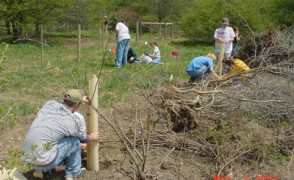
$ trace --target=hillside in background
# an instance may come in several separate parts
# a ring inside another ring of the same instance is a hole
[[[84,29],[98,28],[97,29],[103,29],[104,16],[108,17],[110,21],[109,29],[112,30],[117,22],[123,19],[129,26],[133,33],[136,29],[136,22],[166,22],[178,24],[182,33],[192,41],[203,42],[211,42],[213,33],[216,28],[220,26],[220,20],[224,17],[229,18],[231,26],[237,26],[243,34],[243,37],[247,37],[250,32],[248,28],[256,32],[262,32],[270,28],[275,28],[282,29],[293,26],[294,11],[294,2],[291,0],[236,0],[232,1],[214,0],[208,0],[204,1],[196,0],[131,0],[115,0],[111,1],[107,0],[78,0],[74,1],[70,0],[53,0],[49,1],[45,0],[33,0],[29,1],[1,1],[0,4],[0,37],[0,41],[7,41],[11,42],[24,37],[31,31],[37,31],[33,34],[40,34],[40,24],[48,29],[58,26],[57,30],[75,27],[80,23]]]

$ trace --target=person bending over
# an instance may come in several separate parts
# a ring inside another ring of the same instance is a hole
[[[122,65],[127,65],[127,59],[128,47],[130,43],[131,39],[129,31],[129,28],[126,26],[124,21],[122,19],[121,21],[117,23],[115,28],[116,32],[117,41],[116,52],[116,57],[115,68],[121,68]]]
[[[224,64],[228,66],[229,67],[229,71],[221,76],[224,78],[226,78],[230,76],[236,75],[250,71],[250,69],[242,60],[238,59],[231,58],[227,58],[223,60]]]
[[[220,80],[221,78],[215,72],[213,68],[213,60],[214,62],[216,58],[214,54],[210,53],[208,53],[207,56],[203,56],[195,57],[193,60],[192,58],[191,62],[187,65],[186,70],[187,73],[190,77],[189,83],[194,83],[195,81],[206,80],[207,76],[210,74],[211,74],[215,77]]]
[[[141,61],[139,60],[137,55],[134,49],[135,48],[133,48],[130,46],[129,45],[127,57],[128,62],[133,63]]]
[[[85,123],[75,112],[80,106],[83,101],[87,101],[83,91],[79,89],[71,89],[65,93],[64,98],[62,102],[51,100],[45,103],[45,105],[41,108],[26,135],[23,146],[24,155],[23,160],[32,165],[34,170],[43,171],[47,171],[65,163],[66,168],[65,171],[65,180],[71,180],[81,174],[81,146],[80,142],[97,141],[99,140],[99,134],[97,133],[86,134],[86,128]]]

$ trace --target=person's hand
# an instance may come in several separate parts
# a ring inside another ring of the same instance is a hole
[[[215,77],[218,79],[216,80],[222,80],[222,77],[216,74],[215,73]]]
[[[221,38],[218,38],[218,42],[221,43],[225,43],[225,40]]]
[[[95,141],[99,141],[99,133],[98,132],[96,133],[91,133],[89,136],[89,140]]]
[[[88,103],[90,102],[90,97],[87,96],[83,96],[82,99],[83,102]]]
[[[82,150],[86,150],[87,146],[87,143],[80,143],[80,147]]]

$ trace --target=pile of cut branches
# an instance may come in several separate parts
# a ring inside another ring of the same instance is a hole
[[[247,61],[250,67],[256,67],[275,66],[279,71],[286,72],[291,70],[293,76],[294,60],[294,25],[293,27],[289,27],[282,30],[277,30],[271,29],[263,33],[256,33],[251,30],[251,36],[249,36],[241,42],[243,48],[240,49],[239,56],[243,59]]]
[[[294,85],[291,81],[288,76],[277,76],[272,73],[272,67],[262,68],[251,71],[252,77],[243,81],[241,86],[233,86],[232,79],[220,81],[209,81],[205,84],[201,83],[192,85],[177,86],[170,84],[164,84],[156,89],[157,93],[148,98],[151,102],[158,114],[158,119],[154,119],[155,127],[157,123],[166,123],[167,130],[163,131],[155,128],[150,137],[150,148],[168,148],[175,147],[175,150],[185,152],[192,152],[200,157],[204,159],[206,169],[203,170],[205,177],[210,178],[215,174],[224,175],[232,172],[246,173],[246,171],[259,173],[264,172],[273,171],[277,164],[273,164],[291,155],[294,144],[293,128],[294,122],[294,109],[293,105],[294,99]],[[136,144],[140,145],[139,140]]]

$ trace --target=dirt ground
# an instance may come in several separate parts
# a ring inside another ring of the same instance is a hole
[[[99,119],[99,130],[101,138],[99,152],[99,172],[87,171],[81,179],[89,180],[104,179],[132,179],[133,173],[133,166],[132,162],[115,131],[110,126],[101,116]],[[159,148],[157,149],[150,149],[145,169],[150,172],[156,168],[156,174],[152,175],[158,179],[197,179],[201,176],[197,167],[195,167],[195,162],[191,158],[194,154],[173,153],[165,159],[164,158],[169,152],[172,149],[165,149]],[[141,99],[143,97],[133,96],[133,99],[129,101],[128,106],[124,103],[120,103],[115,106],[115,110],[109,109],[100,109],[101,114],[113,121],[112,114],[115,114],[121,128],[126,134],[133,131],[136,118],[136,112],[139,112],[143,123],[146,123],[146,108],[151,105]],[[8,152],[9,150],[21,150],[22,143],[24,139],[25,135],[34,119],[35,115],[31,115],[19,120],[16,127],[7,130],[2,134],[0,136],[1,139],[0,144],[0,152],[1,162],[5,159],[12,159]],[[54,171],[49,174],[45,174],[46,179],[51,180],[60,180],[64,179],[64,170]],[[30,180],[39,179],[32,176],[32,171],[22,173]],[[138,151],[142,154],[142,148],[138,147]],[[161,128],[167,128],[163,123]],[[139,126],[139,122],[137,118],[137,127]],[[138,103],[137,108],[133,107]]]
[[[210,167],[203,167],[203,159],[196,156],[196,152],[186,152],[179,150],[173,150],[168,146],[153,146],[149,150],[144,173],[148,175],[147,179],[170,180],[176,179],[195,180],[210,180],[213,178],[208,171]],[[78,180],[85,180],[116,179],[114,180],[134,179],[134,164],[117,134],[109,124],[100,115],[99,120],[99,132],[101,137],[99,151],[99,164],[100,168],[98,172],[88,171]],[[144,130],[147,125],[147,114],[151,112],[152,117],[156,115],[152,106],[143,96],[141,93],[132,94],[127,103],[121,102],[114,105],[114,109],[110,108],[106,109],[100,108],[99,113],[115,124],[116,119],[119,126],[125,134],[129,137],[134,133],[135,121],[136,123],[136,130],[140,128],[140,119]],[[5,160],[11,160],[12,158],[8,151],[15,150],[20,151],[26,133],[35,117],[35,113],[17,120],[16,128],[6,129],[0,136],[0,165]],[[64,180],[64,170],[54,170],[49,174],[44,174],[47,180]],[[281,174],[289,172],[294,176],[293,165],[288,163],[280,165]],[[160,123],[158,121],[155,128],[161,131],[169,131],[167,122],[162,117]],[[32,171],[22,173],[29,180],[37,180],[32,175]],[[136,148],[141,157],[143,154],[143,147],[138,143]],[[284,174],[283,178],[279,178],[279,180],[289,180],[290,175]],[[242,174],[230,179],[235,180],[244,179]],[[142,165],[142,161],[138,155],[136,155],[140,168]],[[252,123],[250,125],[258,128],[261,132],[262,128],[256,124]],[[250,178],[248,180],[254,179],[257,174],[249,174]],[[85,114],[85,108],[81,107],[80,113]],[[271,129],[266,131],[268,135],[275,130]],[[248,171],[249,167],[244,166],[244,170]],[[36,103],[42,105],[43,103],[38,102]],[[215,163],[210,166],[216,166]]]
[[[172,151],[172,148],[166,147],[153,148],[155,147],[149,149],[148,157],[146,163],[145,174],[149,175],[148,179],[170,180],[175,179],[198,180],[211,180],[205,174],[205,170],[202,165],[202,159],[197,157],[193,152],[189,153],[178,150]],[[120,139],[117,134],[107,122],[100,115],[99,120],[99,130],[101,138],[99,152],[99,163],[100,169],[98,172],[88,171],[78,180],[123,179],[134,179],[134,164],[127,152],[126,148],[122,144]],[[146,124],[147,115],[150,111],[151,107],[150,103],[146,101],[142,95],[138,94],[132,96],[127,103],[121,102],[115,105],[114,108],[104,109],[103,108],[99,109],[100,114],[105,117],[113,123],[117,120],[119,126],[128,137],[134,133],[135,121],[137,130],[140,126],[140,118],[145,128]],[[3,134],[0,135],[0,152],[1,162],[5,159],[12,159],[8,152],[12,150],[21,150],[22,143],[24,139],[25,135],[33,120],[36,115],[32,114],[31,115],[18,120],[17,126],[11,129],[6,130]],[[64,180],[64,171],[62,168],[57,170],[53,170],[51,174],[47,173],[45,175],[45,179],[50,180]],[[167,122],[162,121],[157,123],[155,129],[159,129],[162,131],[168,131],[167,126]],[[38,180],[32,176],[32,171],[22,173],[28,180]],[[142,156],[143,152],[142,147],[138,142],[137,150]],[[85,108],[83,106],[79,112],[83,113]],[[288,164],[282,165],[280,166],[286,169]],[[139,165],[142,165],[142,161],[139,161]],[[251,178],[255,179],[253,174]]]
[[[113,179],[133,179],[134,166],[127,152],[120,139],[116,133],[107,122],[100,117],[99,120],[99,131],[101,138],[99,152],[99,172],[87,171],[80,179],[88,180]],[[146,173],[150,174],[149,179],[177,179],[201,179],[200,169],[196,167],[194,159],[192,161],[193,154],[187,154],[175,151],[168,156],[166,156],[172,149],[152,148],[149,151],[145,169]],[[126,134],[134,130],[134,121],[139,129],[140,123],[136,114],[139,113],[144,127],[146,126],[147,110],[150,105],[150,103],[145,100],[141,93],[132,95],[127,103],[121,102],[115,105],[115,110],[111,109],[104,109],[100,108],[99,112],[114,122],[113,113],[116,117],[120,127]],[[15,127],[6,129],[0,136],[0,164],[6,160],[10,161],[10,160],[14,159],[9,152],[13,150],[21,151],[22,143],[27,132],[35,117],[35,113],[28,116],[22,117],[22,119],[18,119]],[[52,172],[44,174],[45,179],[50,180],[63,180],[65,174],[62,168],[58,170],[52,170]],[[23,175],[29,180],[35,180],[39,178],[33,178],[33,171],[23,172]],[[83,40],[83,46],[89,46],[93,45],[93,41]],[[167,130],[166,122],[160,123],[160,128]],[[85,107],[83,107],[78,111],[85,115]],[[41,106],[46,102],[33,102],[39,106]],[[142,157],[143,152],[142,147],[137,148]]]
[[[145,170],[145,174],[149,175],[148,179],[171,180],[175,179],[196,180],[212,180],[205,175],[205,170],[202,166],[201,159],[196,156],[193,152],[189,153],[178,150],[172,151],[172,149],[167,147],[165,148],[160,147],[156,148],[152,147],[149,151]],[[124,146],[122,144],[117,134],[105,120],[101,117],[99,117],[99,130],[101,137],[99,152],[99,172],[88,171],[81,177],[77,180],[88,180],[129,179],[133,179],[134,165]],[[137,130],[140,125],[139,119],[141,119],[144,127],[146,126],[147,115],[151,107],[150,103],[146,101],[143,97],[138,94],[129,99],[128,106],[123,102],[116,104],[113,109],[100,109],[100,114],[105,117],[113,123],[117,120],[119,124],[119,126],[124,132],[127,135],[134,133],[134,122],[136,121]],[[20,120],[16,127],[8,130],[4,133],[0,135],[0,152],[1,162],[5,159],[9,159],[12,157],[8,153],[9,150],[21,150],[22,143],[26,133],[32,122],[35,116],[33,114]],[[51,171],[53,172],[44,174],[45,178],[43,179],[52,180],[63,180],[65,174],[63,168],[56,170]],[[155,128],[163,131],[168,130],[166,122],[162,121],[163,122],[158,122]],[[38,180],[32,176],[33,172],[29,171],[22,174],[29,180]],[[138,144],[137,150],[141,155],[143,154],[142,147]],[[255,179],[255,174],[248,178],[251,179]],[[289,164],[286,164],[280,167],[286,168]],[[84,113],[84,107],[79,111]],[[240,180],[241,175],[236,179]]]

